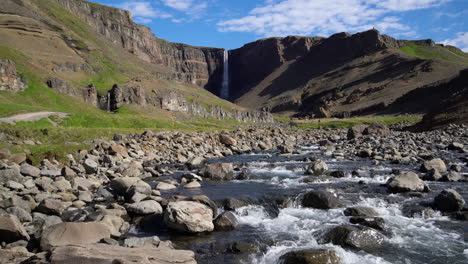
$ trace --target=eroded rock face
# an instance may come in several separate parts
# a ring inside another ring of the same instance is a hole
[[[16,70],[16,65],[13,61],[9,60],[0,60],[0,91],[7,91],[14,92],[23,91],[27,86],[26,82],[19,76]]]
[[[172,202],[168,204],[164,217],[164,221],[168,227],[177,231],[191,233],[210,232],[214,230],[213,219],[213,213],[212,209],[205,205],[196,202],[188,201],[181,201],[177,202]]]
[[[194,253],[192,251],[180,250],[176,250],[168,248],[151,248],[150,250],[147,248],[130,248],[113,245],[99,244],[89,244],[85,245],[81,245],[59,246],[52,249],[49,254],[41,256],[44,258],[37,257],[33,257],[26,261],[27,263],[36,264],[44,263],[65,264],[73,263],[88,264],[103,264],[126,263],[155,264],[169,264],[173,263],[182,264],[196,264]]]

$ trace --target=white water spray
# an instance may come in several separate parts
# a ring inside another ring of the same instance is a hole
[[[228,50],[224,50],[224,51],[223,78],[222,85],[220,93],[220,97],[224,99],[228,99],[229,97],[229,57]]]

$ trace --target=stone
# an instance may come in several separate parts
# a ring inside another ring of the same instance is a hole
[[[174,230],[182,232],[195,233],[206,232],[210,232],[214,230],[213,219],[213,210],[209,207],[205,205],[196,202],[188,201],[179,201],[177,202],[170,202],[167,206],[166,211],[164,215],[164,221],[168,227]]]
[[[121,231],[127,231],[126,229],[130,227],[129,224],[122,219],[122,217],[114,215],[104,215],[102,219],[99,222],[107,226],[111,234],[111,236],[115,237],[119,237],[122,235]]]
[[[31,214],[24,209],[19,207],[9,207],[11,208],[7,208],[6,210],[9,214],[14,215],[22,222],[32,222],[32,218]]]
[[[347,138],[348,140],[357,139],[363,137],[363,133],[367,126],[363,124],[358,124],[360,125],[356,125],[348,129],[347,134]]]
[[[16,190],[21,190],[25,188],[25,186],[24,185],[19,183],[15,181],[10,180],[5,183],[5,186],[11,189]]]
[[[401,172],[400,174],[389,179],[386,184],[389,191],[398,193],[403,192],[422,192],[429,191],[428,186],[420,179],[416,173],[412,172]]]
[[[433,201],[434,208],[440,211],[445,212],[454,212],[462,210],[465,204],[465,202],[462,196],[456,191],[452,189],[447,189],[445,190],[444,190],[434,198],[434,203]]]
[[[391,132],[389,128],[387,127],[382,123],[378,122],[373,122],[375,123],[372,123],[364,129],[363,134],[364,135],[369,135],[381,137],[386,137],[390,136]]]
[[[66,264],[75,263],[86,264],[122,264],[127,263],[150,264],[196,264],[195,255],[192,251],[171,249],[166,247],[162,248],[153,248],[149,249],[144,247],[140,248],[130,248],[100,243],[98,244],[70,245],[66,246],[61,246],[51,249],[49,253],[44,255],[44,259],[38,259],[34,257],[28,260],[27,264],[39,264],[43,263]]]
[[[46,229],[42,235],[40,243],[42,250],[48,250],[53,247],[69,245],[76,245],[89,244],[96,243],[102,239],[106,238],[110,238],[110,232],[106,225],[101,223],[91,222],[83,222],[79,223],[62,223],[50,226]]]
[[[206,171],[205,176],[206,177],[212,180],[232,180],[233,176],[233,167],[232,163],[212,163],[214,164],[210,164],[206,167]]]
[[[344,178],[346,175],[344,171],[334,171],[330,173],[331,178],[332,177],[339,178]]]
[[[28,252],[27,249],[24,252],[25,248],[22,249],[24,250],[18,250],[15,248],[11,249],[0,249],[0,263],[5,264],[14,264],[21,263],[32,256],[34,256],[34,254]]]
[[[138,203],[128,204],[126,207],[127,211],[134,214],[139,215],[159,214],[163,214],[163,210],[161,206],[157,201],[151,200],[144,200],[146,201],[136,202]]]
[[[52,199],[48,198],[50,199],[45,199],[41,201],[39,205],[35,208],[35,211],[38,212],[48,215],[55,215],[60,216],[63,212],[65,210],[65,206],[61,201],[54,199]]]
[[[77,176],[75,171],[74,171],[70,168],[68,166],[64,166],[66,167],[63,167],[61,171],[61,175],[65,177],[67,180],[71,180]]]
[[[442,177],[442,176],[438,170],[433,168],[431,168],[431,169],[427,171],[423,178],[423,180],[430,181],[439,181]]]
[[[362,226],[366,226],[380,231],[386,231],[385,228],[385,223],[383,218],[379,217],[351,217],[350,219],[350,223],[354,224],[358,224]]]
[[[220,134],[219,137],[220,142],[225,145],[230,146],[235,146],[237,145],[237,141],[235,139],[228,135],[224,134]]]
[[[449,171],[449,172],[445,174],[441,177],[440,181],[447,182],[457,182],[461,180],[462,178],[460,174],[458,172],[454,171]]]
[[[318,176],[323,175],[327,170],[328,172],[328,165],[322,160],[317,160],[313,162],[312,163],[308,168],[306,174],[308,174]]]
[[[157,190],[170,190],[178,188],[174,185],[169,183],[163,182],[159,182],[156,187]]]
[[[335,251],[327,249],[311,249],[309,250],[305,250],[295,251],[289,252],[281,256],[280,259],[281,263],[286,264],[339,264],[341,260],[337,255]]]
[[[159,237],[155,236],[151,236],[153,237],[130,237],[125,239],[123,243],[123,246],[131,248],[146,247],[158,247],[161,241],[160,241]]]
[[[114,145],[110,147],[109,153],[112,155],[117,155],[117,154],[123,157],[129,157],[128,153],[124,147],[120,145]]]
[[[16,65],[13,61],[6,59],[0,59],[0,91],[17,92],[25,90],[28,85],[27,84],[24,79],[19,76],[16,69]]]
[[[123,178],[118,178],[113,180],[110,184],[111,188],[118,194],[124,196],[129,188],[132,186],[144,186],[142,187],[151,189],[150,185],[139,178],[135,177],[121,177]]]
[[[454,143],[451,143],[448,147],[449,150],[462,151],[464,150],[464,145],[460,143],[456,142],[452,142]]]
[[[13,181],[17,181],[21,179],[23,179],[23,177],[20,173],[20,169],[17,167],[14,167],[10,168],[0,169],[0,184],[5,183],[11,180]]]
[[[99,166],[97,162],[91,159],[86,159],[82,164],[85,169],[86,173],[89,174],[93,174],[97,173],[98,169]]]
[[[21,240],[25,240],[29,241],[30,238],[28,234],[16,216],[12,215],[8,215],[6,216],[0,216],[0,242],[10,243]]]
[[[330,209],[337,208],[339,204],[339,200],[335,196],[335,195],[329,192],[325,191],[311,191],[303,195],[302,204],[305,207],[320,209]]]
[[[362,217],[373,217],[378,216],[378,214],[373,208],[369,207],[366,207],[359,206],[355,207],[345,208],[344,213],[345,216]]]
[[[285,144],[286,145],[282,145],[278,146],[278,150],[279,150],[281,154],[289,154],[294,152],[295,150],[294,146]]]
[[[61,176],[61,172],[60,170],[56,170],[44,169],[43,171],[42,169],[40,175],[45,177],[54,178],[58,176]]]
[[[72,188],[70,182],[64,179],[56,181],[52,184],[56,187],[61,191],[63,192],[64,191],[71,190]]]
[[[348,248],[362,250],[366,250],[378,248],[383,246],[384,237],[379,231],[366,227],[345,225],[333,228],[327,232],[325,234],[318,242],[322,244],[331,243],[335,245],[339,245],[343,247]]]
[[[427,172],[432,169],[434,169],[438,171],[439,173],[443,173],[447,172],[447,168],[445,162],[442,160],[438,158],[428,161],[424,162],[421,166],[420,171],[423,172]]]
[[[185,185],[184,186],[185,189],[192,189],[201,188],[201,184],[197,181],[193,181]]]
[[[239,200],[234,198],[227,198],[222,201],[224,209],[230,211],[234,211],[237,209],[248,205],[248,203],[244,201]]]
[[[232,212],[226,211],[222,213],[214,220],[214,226],[216,231],[225,231],[234,230],[239,224],[239,223],[236,217]]]
[[[73,189],[78,190],[88,190],[92,189],[97,188],[101,185],[99,182],[93,181],[92,180],[81,177],[76,177],[72,179],[72,185]]]
[[[38,177],[40,176],[41,171],[39,168],[32,166],[28,164],[22,164],[20,170],[21,174],[25,176]]]
[[[9,160],[14,163],[19,165],[23,163],[27,160],[27,157],[25,153],[17,153],[19,154],[14,154],[10,156]]]

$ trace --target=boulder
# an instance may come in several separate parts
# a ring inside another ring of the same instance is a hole
[[[363,136],[363,133],[367,126],[363,124],[359,124],[361,125],[356,125],[348,129],[347,135],[347,139],[350,140],[360,138]]]
[[[82,164],[85,169],[86,173],[89,174],[93,174],[97,173],[98,169],[99,166],[97,162],[91,159],[86,159]]]
[[[385,228],[385,222],[383,218],[379,217],[351,217],[350,219],[350,223],[354,224],[358,224],[362,226],[366,226],[380,231],[386,231]]]
[[[143,201],[127,205],[126,208],[128,212],[138,215],[160,214],[162,214],[163,210],[161,206],[157,201],[151,200],[147,200]]]
[[[232,180],[233,176],[233,167],[232,163],[212,163],[214,164],[210,164],[206,167],[206,171],[205,176],[206,177],[212,180]]]
[[[225,145],[230,146],[235,146],[237,145],[237,141],[235,139],[228,135],[224,134],[220,134],[219,137],[220,142]]]
[[[367,207],[358,206],[356,207],[345,208],[344,213],[345,216],[362,217],[374,217],[378,215],[378,214],[373,208]]]
[[[167,207],[166,211],[164,215],[164,221],[168,227],[174,230],[183,232],[194,233],[205,232],[209,232],[213,231],[214,227],[212,220],[213,220],[213,212],[211,208],[205,205],[196,202],[188,201],[179,201],[177,202],[170,202]]]
[[[306,172],[306,174],[308,174],[318,176],[323,175],[327,170],[328,172],[328,166],[324,161],[319,159],[313,162],[309,166]]]
[[[214,220],[215,231],[227,231],[235,229],[239,224],[239,223],[236,217],[232,212],[226,211],[222,213]]]
[[[335,196],[335,195],[329,192],[325,191],[310,191],[303,196],[302,202],[302,206],[307,207],[319,209],[328,209],[337,208],[339,204],[339,200]]]
[[[430,181],[437,181],[441,180],[442,176],[438,170],[433,168],[431,168],[431,169],[427,171],[423,178],[423,180]]]
[[[11,180],[14,181],[22,181],[23,177],[20,173],[20,171],[19,167],[16,167],[15,165],[15,167],[0,169],[0,184],[6,183],[7,182]]]
[[[286,264],[340,264],[340,259],[337,255],[335,251],[327,249],[312,249],[308,250],[295,251],[289,252],[281,256],[280,259],[281,263]]]
[[[389,179],[386,184],[388,189],[392,192],[397,192],[395,193],[404,192],[422,192],[429,191],[428,186],[420,179],[416,173],[410,172],[403,172]]]
[[[63,212],[65,210],[65,206],[61,201],[48,198],[50,199],[45,199],[41,201],[39,205],[35,208],[35,211],[38,212],[48,215],[55,215],[60,216]]]
[[[22,165],[20,169],[21,174],[25,176],[38,177],[40,176],[41,170],[38,168],[30,165],[26,163]]]
[[[28,252],[26,248],[21,248],[24,250],[19,250],[16,248],[12,248],[14,249],[0,249],[0,263],[5,264],[14,264],[23,263],[23,261],[35,255],[33,254]]]
[[[151,191],[151,187],[150,185],[139,178],[135,177],[121,177],[123,178],[118,178],[113,180],[110,184],[111,188],[119,195],[120,195],[124,196],[129,188],[132,186],[142,186],[150,189]]]
[[[454,171],[449,171],[449,172],[445,174],[441,177],[440,181],[447,182],[457,182],[463,179],[462,178],[462,177],[458,172]]]
[[[445,162],[441,159],[437,158],[429,161],[424,162],[421,166],[420,171],[423,172],[427,172],[432,169],[434,169],[438,171],[439,173],[443,173],[447,172],[447,168]]]
[[[192,189],[201,188],[201,184],[197,181],[193,181],[185,185],[184,186],[185,189]]]
[[[43,255],[44,260],[37,257],[30,258],[26,263],[33,264],[51,263],[58,264],[68,264],[72,263],[89,264],[109,264],[128,263],[151,264],[196,264],[195,255],[192,251],[171,249],[166,247],[162,248],[133,248],[123,247],[116,245],[109,245],[100,243],[98,244],[91,244],[75,245],[59,246],[52,249],[46,254]]]
[[[0,242],[11,243],[20,240],[29,240],[30,238],[28,234],[16,216],[12,215],[8,215],[4,216],[0,216]]]
[[[462,196],[456,191],[452,189],[447,189],[445,190],[444,190],[434,198],[434,203],[433,201],[434,208],[440,211],[445,212],[454,212],[462,210],[465,204],[465,202]]]
[[[107,226],[101,223],[93,222],[88,222],[72,223],[62,223],[50,226],[46,229],[42,235],[40,243],[42,250],[48,250],[53,247],[69,245],[76,245],[89,244],[96,243],[102,239],[106,238],[110,238],[110,232]]]
[[[178,188],[174,185],[169,183],[163,182],[159,182],[157,186],[156,187],[157,190],[170,190]]]
[[[364,135],[369,135],[381,137],[385,137],[390,136],[391,132],[389,128],[387,127],[382,123],[378,122],[373,122],[375,123],[372,123],[364,129],[363,134]]]
[[[325,233],[325,235],[318,241],[323,244],[330,243],[335,245],[339,245],[343,247],[348,248],[363,250],[378,248],[382,246],[384,241],[384,236],[378,231],[370,228],[358,226],[345,225],[343,226],[339,226],[332,229]]]

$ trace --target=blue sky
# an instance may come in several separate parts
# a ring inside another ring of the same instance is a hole
[[[329,36],[334,33],[346,31],[352,33],[366,30],[374,27],[384,33],[400,39],[420,39],[433,38],[436,42],[458,46],[468,53],[468,0],[91,0],[94,2],[130,10],[136,22],[150,27],[155,35],[166,40],[200,46],[206,46],[232,49],[240,47],[244,44],[264,37],[293,35],[316,36]]]

